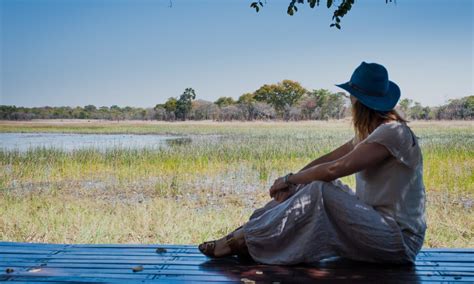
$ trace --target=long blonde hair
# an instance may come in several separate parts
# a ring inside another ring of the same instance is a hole
[[[409,122],[405,119],[394,109],[386,112],[382,112],[371,109],[356,100],[352,105],[352,120],[355,132],[355,138],[354,145],[361,141],[365,139],[376,127],[382,123],[390,121],[396,121],[404,123]]]

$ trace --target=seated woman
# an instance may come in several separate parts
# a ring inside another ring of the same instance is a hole
[[[350,93],[355,137],[333,151],[311,162],[297,173],[278,178],[269,190],[273,200],[254,212],[247,223],[221,239],[200,244],[199,248],[202,253],[211,257],[221,257],[231,255],[246,255],[258,262],[269,264],[291,264],[315,262],[331,256],[340,256],[355,260],[392,263],[413,263],[423,243],[426,227],[424,214],[425,208],[425,193],[422,175],[423,167],[421,151],[416,137],[403,119],[394,109],[400,97],[400,90],[397,85],[389,80],[387,71],[381,64],[363,62],[354,72],[349,82],[337,85]],[[355,193],[347,186],[341,183],[338,178],[356,173],[356,189]]]

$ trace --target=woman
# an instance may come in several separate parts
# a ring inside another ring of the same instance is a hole
[[[363,62],[354,72],[349,82],[337,85],[350,93],[355,137],[330,153],[314,160],[297,173],[278,178],[270,189],[271,201],[253,213],[249,221],[224,238],[199,245],[200,252],[212,257],[221,257],[235,254],[251,256],[255,261],[268,264],[286,264],[311,263],[334,255],[362,261],[397,263],[413,263],[423,243],[426,227],[424,214],[425,208],[425,193],[422,176],[422,158],[417,139],[404,120],[394,109],[400,97],[400,88],[388,79],[388,71],[380,64]],[[356,193],[340,182],[338,178],[356,173]]]

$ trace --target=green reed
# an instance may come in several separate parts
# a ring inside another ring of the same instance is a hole
[[[0,151],[0,233],[3,240],[21,241],[68,242],[94,242],[195,243],[224,233],[245,221],[252,210],[268,201],[267,190],[275,178],[290,171],[295,172],[313,159],[349,140],[353,135],[348,121],[337,122],[244,123],[126,123],[38,125],[32,124],[18,125],[0,124],[1,132],[123,133],[179,135],[190,138],[142,149],[113,148],[103,151],[95,149],[82,149],[69,152],[50,148],[35,148],[26,152]],[[474,193],[474,122],[433,122],[429,123],[413,123],[413,129],[420,139],[424,158],[424,177],[428,198],[427,216],[429,223],[426,246],[473,246],[474,218],[472,212]],[[342,178],[349,185],[354,186],[354,177]]]

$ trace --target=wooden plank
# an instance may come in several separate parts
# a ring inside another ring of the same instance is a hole
[[[181,249],[195,249],[197,252],[197,245],[187,245],[165,244],[74,244],[70,245],[66,244],[35,243],[19,242],[0,242],[0,247],[5,246],[9,247],[16,246],[23,247],[27,246],[34,247],[32,246],[49,247],[54,247],[67,246],[79,248],[125,248],[125,247],[133,249],[147,249],[155,247],[159,247]],[[421,252],[435,252],[454,253],[463,252],[470,253],[474,253],[474,248],[424,248]]]
[[[351,282],[356,281],[378,282],[382,279],[391,279],[399,281],[403,283],[415,281],[443,281],[474,282],[474,277],[458,276],[445,276],[433,275],[429,276],[421,275],[406,275],[400,274],[393,278],[389,278],[382,272],[377,273],[372,273],[368,275],[363,275],[359,273],[346,274],[342,275],[325,274],[301,275],[290,274],[288,275],[271,275],[267,277],[266,275],[250,275],[246,274],[224,275],[173,275],[165,274],[153,277],[156,281],[202,281],[214,282],[212,281],[222,282],[239,280],[245,278],[259,281],[268,280],[281,282],[302,283],[318,280],[347,280]],[[27,276],[23,275],[13,276],[9,278],[10,281],[15,280],[22,280],[37,281],[41,280],[70,281],[95,282],[107,281],[112,282],[122,281],[125,279],[118,275],[113,275],[109,278],[107,274],[82,274],[78,275],[60,275],[38,276]],[[140,279],[126,278],[126,282],[141,280],[147,279]]]
[[[359,270],[355,271],[350,269],[313,269],[299,270],[290,268],[280,269],[276,266],[268,266],[272,269],[265,269],[249,267],[242,269],[233,268],[224,273],[227,270],[209,271],[196,271],[192,272],[188,271],[167,269],[158,269],[154,268],[150,269],[145,268],[140,274],[163,275],[167,277],[192,276],[214,276],[221,276],[228,273],[236,275],[244,275],[256,274],[257,271],[261,272],[261,275],[269,275],[272,277],[277,277],[291,275],[295,276],[312,275],[326,275],[326,278],[336,278],[356,274],[361,278],[365,278],[381,274],[389,279],[412,279],[415,277],[433,277],[442,276],[446,277],[455,276],[465,277],[470,276],[469,280],[473,278],[473,273],[453,272],[445,272],[441,274],[431,272],[409,271],[399,271],[395,270],[391,271],[386,270],[382,271],[376,269],[368,270]],[[83,269],[62,269],[42,267],[40,272],[35,272],[23,271],[15,273],[15,276],[37,276],[41,275],[46,276],[53,275],[57,276],[66,275],[96,275],[100,276],[114,274],[121,278],[122,274],[130,273],[131,267],[119,271],[107,269],[99,269],[95,271],[89,268]]]
[[[164,244],[60,244],[40,243],[6,242],[0,242],[0,250],[2,246],[3,247],[48,247],[52,248],[59,247],[66,247],[64,246],[79,248],[118,248],[141,249],[147,249],[159,247],[167,248],[182,249],[193,249],[197,250],[197,245],[176,245],[170,244],[172,245]]]
[[[458,253],[462,252],[467,253],[474,253],[474,248],[425,248],[420,251],[422,252],[434,252],[451,253]]]
[[[125,279],[121,280],[116,278],[98,277],[88,277],[80,276],[82,277],[62,276],[50,276],[46,277],[26,276],[17,276],[15,277],[9,278],[8,282],[19,283],[52,283],[50,282],[57,283],[125,283],[143,283],[143,280]]]
[[[0,255],[13,254],[31,255],[52,254],[58,252],[62,255],[68,255],[81,257],[84,256],[93,256],[97,255],[106,256],[158,256],[160,255],[165,256],[172,256],[187,257],[191,258],[196,257],[200,258],[205,257],[199,252],[189,251],[185,251],[178,249],[171,249],[164,252],[157,253],[155,249],[149,249],[137,251],[132,250],[106,249],[100,250],[102,249],[86,250],[66,248],[65,249],[51,250],[26,250],[24,249],[20,250],[16,249],[4,250],[5,251],[0,250]],[[449,254],[437,252],[433,253],[428,253],[424,252],[419,254],[418,259],[434,259],[442,261],[447,260],[452,261],[452,259],[469,260],[474,260],[474,254],[462,252],[464,253]]]
[[[16,266],[39,265],[43,263],[49,266],[60,267],[75,267],[87,265],[92,266],[107,267],[133,265],[159,265],[180,266],[187,270],[189,266],[198,266],[203,264],[205,262],[194,262],[174,260],[168,261],[159,261],[161,260],[153,261],[129,261],[123,260],[119,262],[111,260],[107,261],[87,261],[82,260],[78,261],[58,260],[54,259],[27,261],[21,260],[9,259],[5,264],[5,266],[10,266],[14,265]],[[422,270],[435,270],[438,268],[443,268],[446,270],[453,270],[457,269],[462,270],[467,267],[473,267],[468,265],[470,263],[462,263],[458,264],[454,263],[447,263],[448,265],[439,266],[431,265],[417,266],[417,269]],[[362,267],[335,265],[326,265],[325,268],[340,268],[349,267],[353,269],[359,269]],[[225,269],[226,265],[216,266]],[[426,267],[430,267],[432,269],[426,269]],[[380,268],[384,270],[388,268]]]
[[[450,262],[458,262],[456,263],[466,262],[470,263],[473,262],[473,258],[467,257],[458,257],[454,255],[450,257],[449,256],[441,258],[435,257],[427,257],[421,256],[416,259],[418,261],[434,261],[439,263]]]
[[[0,279],[18,283],[26,281],[43,282],[47,283],[69,281],[69,283],[99,282],[108,281],[112,282],[123,281],[128,283],[137,281],[142,283],[154,280],[174,283],[197,282],[239,282],[243,278],[261,281],[271,281],[310,283],[317,280],[329,281],[366,282],[378,282],[382,279],[386,280],[391,279],[401,282],[448,282],[452,281],[463,282],[474,282],[474,249],[458,249],[454,250],[438,249],[424,249],[418,256],[415,266],[400,266],[364,263],[335,258],[319,262],[311,266],[278,266],[266,265],[250,262],[241,262],[235,258],[228,258],[213,260],[202,255],[194,245],[183,246],[179,245],[149,245],[135,244],[117,245],[113,244],[81,245],[18,243],[0,242]],[[133,272],[132,266],[143,265],[143,271]],[[5,273],[5,268],[13,268],[15,272]],[[164,248],[164,252],[156,253],[156,248]],[[42,270],[33,270],[38,267]]]
[[[474,253],[472,252],[458,252],[454,253],[442,252],[422,251],[416,256],[435,256],[446,257],[446,256],[450,257],[459,255],[462,256],[468,256],[472,258],[474,258]]]
[[[0,252],[1,250],[1,246],[12,247],[16,246],[24,248],[26,246],[33,247],[37,246],[42,247],[49,247],[52,249],[63,246],[69,246],[72,248],[86,248],[116,248],[139,249],[145,249],[143,250],[151,249],[159,247],[170,249],[191,249],[198,253],[197,245],[191,245],[159,244],[76,244],[72,245],[62,244],[35,243],[13,242],[0,242]],[[431,252],[456,253],[474,253],[474,249],[470,248],[427,248],[422,250],[422,252]]]
[[[39,254],[21,254],[13,255],[18,258],[27,259],[49,258],[64,259],[82,259],[101,260],[114,259],[119,260],[123,259],[132,260],[144,260],[148,259],[152,260],[161,259],[174,259],[178,258],[182,259],[201,260],[206,260],[205,256],[196,256],[192,257],[184,256],[178,256],[169,254],[167,255],[157,255],[159,254],[151,255],[144,255],[140,256],[132,255],[99,255],[101,254],[93,255],[73,255],[63,254],[57,253],[59,254],[49,254],[45,255]],[[9,254],[0,254],[0,259],[4,258],[5,259],[12,255]]]
[[[63,244],[59,244],[41,243],[30,243],[6,242],[0,242],[0,249],[10,247],[30,248],[37,247],[45,248],[49,249],[50,248],[64,247],[67,245]]]
[[[82,263],[93,263],[93,261],[89,262],[60,261],[54,262],[55,258],[49,258],[25,259],[23,258],[9,258],[2,262],[0,264],[25,265],[34,264],[38,262],[44,262],[49,264],[47,265],[82,265]],[[164,264],[184,267],[181,269],[190,269],[193,267],[198,267],[194,264],[205,264],[214,262],[215,260],[203,260],[203,261],[190,264],[187,260],[174,259],[170,260],[157,259],[149,263],[152,265],[160,265]],[[367,267],[373,267],[377,269],[386,269],[394,266],[383,266],[372,264],[363,263],[361,264],[353,264],[341,262],[335,262],[333,263],[328,263],[315,266],[307,266],[310,267],[318,267],[329,268],[333,267],[346,268],[346,267],[355,269]],[[444,263],[442,266],[437,263],[431,262],[421,262],[415,266],[418,269],[425,269],[427,266],[433,269],[442,268],[448,268],[455,269],[456,267],[463,268],[472,268],[474,265],[470,263],[460,262],[462,263]],[[224,262],[224,259],[216,260],[223,263],[219,266],[233,266],[250,265],[248,264],[236,261],[234,262]],[[265,267],[265,265],[254,263],[249,264],[257,267]],[[94,261],[103,265],[106,265],[110,262],[98,261]],[[122,265],[118,262],[111,262],[110,265]],[[135,263],[138,261],[127,261],[130,262]],[[401,269],[411,269],[409,267]],[[140,258],[139,262],[143,262]]]
[[[35,259],[44,259],[67,260],[77,261],[82,260],[100,261],[113,260],[119,262],[123,260],[132,261],[143,261],[148,260],[152,261],[163,260],[161,261],[167,260],[196,261],[200,262],[209,259],[202,255],[176,254],[160,254],[128,255],[122,255],[118,254],[114,255],[106,255],[96,254],[92,255],[84,254],[75,255],[60,251],[56,253],[42,254],[28,254],[24,253],[20,254],[0,254],[0,259],[7,259],[7,258],[28,260]],[[474,258],[463,255],[458,256],[456,255],[442,257],[435,255],[420,255],[417,259],[418,262],[423,261],[428,261],[435,262],[439,264],[447,262],[466,263],[470,263],[474,262]]]
[[[382,273],[365,276],[367,277],[356,274],[352,275],[334,276],[331,275],[325,276],[316,275],[310,276],[288,275],[283,277],[281,276],[277,277],[273,276],[269,279],[268,278],[244,275],[229,279],[227,281],[239,281],[243,278],[256,281],[257,283],[261,283],[266,280],[270,283],[274,282],[287,283],[313,283],[323,281],[327,281],[332,283],[335,281],[352,283],[356,282],[363,283],[381,283],[382,280],[386,283],[392,283],[395,281],[398,283],[429,282],[464,282],[473,283],[474,277],[463,277],[441,276],[419,276],[405,277],[401,276],[396,278],[386,278]],[[168,276],[161,276],[155,279],[168,282],[171,281],[192,281],[207,280],[206,276],[190,276],[182,275],[172,276],[166,275]]]
[[[45,253],[43,254],[51,253],[57,251],[57,249],[39,249],[41,248],[35,249],[29,249],[14,247],[7,247],[3,248],[0,248],[0,253],[6,254],[7,253],[19,253],[17,254],[26,253]]]
[[[85,245],[81,246],[77,245],[62,245],[40,244],[41,245],[26,243],[18,243],[21,250],[25,251],[25,244],[31,249],[34,247],[38,247],[36,250],[42,249],[42,252],[46,252],[49,250],[57,250],[62,248],[66,251],[75,251],[86,254],[89,252],[97,252],[103,249],[108,249],[109,252],[116,251],[120,251],[116,249],[120,249],[123,250],[123,253],[133,253],[137,252],[144,253],[151,251],[154,252],[158,247],[167,249],[167,251],[172,252],[178,251],[183,253],[200,255],[200,253],[196,246],[175,246],[157,245],[153,245],[145,247],[140,246],[128,247],[126,248],[122,246],[116,247],[112,245],[106,246]],[[463,249],[458,252],[446,251],[439,251],[432,249],[428,249],[420,251],[420,255],[424,255],[434,257],[439,255],[452,254],[470,256],[468,255],[474,254],[474,249],[468,249],[470,250]],[[8,252],[9,250],[8,248],[4,249],[0,248],[0,252]],[[45,250],[45,246],[50,247]],[[6,246],[10,248],[10,251],[12,246]]]
[[[177,276],[161,275],[157,277],[151,276],[144,274],[104,274],[92,274],[88,273],[74,274],[68,274],[42,275],[40,273],[33,275],[15,275],[10,277],[9,279],[24,280],[31,279],[28,281],[37,281],[34,279],[44,279],[50,281],[53,279],[56,281],[75,281],[79,280],[88,279],[95,280],[94,282],[99,282],[96,280],[106,279],[110,282],[123,281],[142,281],[148,279],[165,279],[169,278],[174,279],[191,280],[203,280],[215,282],[225,282],[231,280],[228,276],[224,275],[183,275]],[[232,280],[236,281],[240,277],[236,277]]]
[[[81,268],[75,267],[61,268],[48,266],[40,267],[17,268],[12,274],[1,274],[4,275],[21,275],[26,276],[37,275],[55,275],[66,274],[70,275],[85,274],[135,274],[172,275],[222,275],[222,269],[218,270],[214,269],[196,269],[192,270],[174,269],[167,267],[159,267],[155,266],[143,267],[142,271],[132,273],[132,268],[135,267],[131,265],[120,269],[115,269],[99,267],[85,267]],[[227,271],[238,274],[245,273],[250,273],[257,274],[257,272],[267,275],[272,275],[276,276],[280,275],[297,274],[321,274],[323,273],[335,275],[344,275],[357,273],[363,275],[380,274],[380,269],[367,269],[355,271],[351,269],[332,269],[322,268],[294,269],[283,269],[277,266],[271,266],[264,268],[258,268],[251,266],[244,267],[227,267]],[[442,274],[431,271],[423,271],[415,270],[411,271],[397,270],[384,270],[384,275],[388,276],[407,275],[424,275],[429,276],[438,274],[445,276],[455,275],[468,276],[474,276],[474,272],[452,271],[443,271]]]
[[[33,273],[23,271],[15,272],[8,274],[1,273],[0,276],[19,277],[39,277],[60,276],[83,277],[102,277],[106,278],[127,279],[144,279],[148,277],[148,274],[142,273],[135,273],[131,272],[121,273],[103,273],[99,271],[95,273],[87,272],[88,271],[82,272],[70,272],[59,270],[54,271],[54,274],[52,274],[53,271],[48,272],[44,270]]]
[[[111,269],[127,269],[131,267],[131,264],[119,264],[115,263],[109,264],[95,264],[93,265],[89,263],[63,263],[45,262],[45,267],[62,268],[72,268]],[[414,270],[421,271],[457,271],[474,272],[474,265],[462,266],[443,266],[443,267],[432,265],[420,265],[413,268]],[[167,269],[174,270],[185,270],[189,271],[202,269],[202,264],[197,266],[195,265],[171,264],[167,264],[167,261],[160,264],[141,264],[145,268],[154,268],[166,266]],[[29,268],[30,267],[40,267],[41,263],[37,262],[18,262],[8,261],[1,265],[0,268],[4,269],[11,267]],[[206,266],[206,269],[211,270],[227,269],[229,267],[240,269],[250,266],[243,264],[233,264],[231,265],[218,265]],[[348,265],[331,265],[333,266],[320,267],[327,269],[359,269],[361,268]],[[257,269],[265,269],[269,267],[279,267],[277,266],[271,266],[265,265],[253,264],[251,265]],[[380,268],[376,266],[368,266],[363,269],[369,270],[374,269],[379,270]],[[296,267],[295,269],[300,269],[300,267]],[[390,268],[385,268],[386,270]]]

